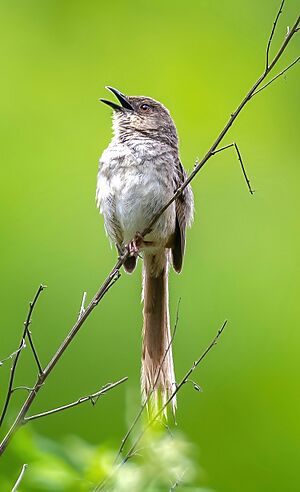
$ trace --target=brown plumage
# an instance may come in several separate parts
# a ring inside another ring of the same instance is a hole
[[[164,403],[175,388],[175,379],[172,350],[170,345],[171,337],[170,330],[168,288],[168,252],[165,250],[159,254],[153,255],[144,254],[143,282],[143,295],[144,307],[143,314],[144,318],[143,331],[142,364],[141,378],[143,395],[143,399],[146,399],[149,394],[153,392],[152,405],[152,410],[157,411],[159,402]],[[175,411],[176,405],[176,399],[172,400],[173,411]]]
[[[128,242],[131,254],[124,264],[125,269],[129,274],[135,269],[138,253],[143,255],[143,286],[144,314],[141,382],[144,401],[151,394],[150,406],[155,409],[166,401],[175,388],[175,380],[172,350],[170,346],[170,328],[168,298],[168,274],[170,262],[177,273],[181,271],[185,249],[186,227],[191,224],[193,213],[193,196],[190,186],[186,187],[181,196],[176,199],[160,217],[146,237],[141,238],[139,233],[145,229],[157,213],[173,195],[175,190],[182,184],[186,176],[178,155],[178,141],[176,128],[168,111],[162,104],[148,97],[138,96],[127,97],[115,89],[109,88],[117,97],[122,106],[103,100],[114,109],[113,127],[114,137],[100,159],[96,196],[98,205],[104,216],[105,226],[108,235],[121,253]],[[175,412],[176,403],[175,398],[172,403]]]

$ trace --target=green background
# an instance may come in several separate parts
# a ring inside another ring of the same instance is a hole
[[[204,155],[231,113],[263,69],[266,44],[279,1],[153,1],[28,1],[1,2],[0,108],[1,162],[1,359],[17,346],[30,299],[41,281],[49,286],[36,309],[32,330],[43,363],[47,363],[77,317],[83,290],[91,298],[115,261],[115,252],[109,245],[94,200],[98,159],[111,137],[110,109],[98,102],[98,97],[108,97],[104,85],[113,85],[129,95],[145,94],[162,101],[170,110],[180,134],[182,162],[191,171],[196,158]],[[248,192],[232,148],[211,159],[193,182],[196,209],[194,225],[189,232],[184,269],[180,276],[170,273],[171,316],[174,321],[177,301],[181,297],[180,319],[174,350],[177,377],[181,377],[210,341],[225,318],[230,321],[222,339],[194,376],[204,393],[196,393],[189,384],[178,394],[178,426],[197,447],[199,462],[203,470],[202,484],[219,492],[293,492],[299,489],[299,348],[299,113],[299,69],[298,65],[249,103],[223,143],[238,142],[255,192],[253,198]],[[139,404],[139,384],[141,332],[141,266],[132,276],[124,275],[99,305],[63,357],[36,400],[32,412],[45,410],[92,392],[104,384],[127,375],[130,380],[93,406],[87,405],[33,423],[36,432],[58,439],[74,433],[89,441],[117,446]],[[273,43],[274,52],[297,15],[297,1],[288,1]],[[25,350],[16,383],[31,385],[36,375],[30,352]],[[11,476],[16,477],[22,462],[13,458],[13,442],[1,465],[11,466]],[[299,40],[293,40],[278,70],[298,56]],[[1,400],[6,389],[9,365],[0,368]],[[23,397],[16,393],[9,415],[10,422]]]

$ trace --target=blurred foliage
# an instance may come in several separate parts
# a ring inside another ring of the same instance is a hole
[[[36,309],[31,329],[41,360],[46,364],[77,318],[83,291],[91,298],[115,260],[115,251],[110,248],[94,200],[98,158],[111,138],[110,110],[97,100],[108,95],[103,87],[110,84],[129,94],[145,94],[160,100],[169,108],[179,130],[181,159],[188,170],[205,153],[230,115],[264,67],[266,44],[280,0],[226,0],[116,0],[112,2],[95,0],[0,0],[0,58],[1,220],[0,289],[1,309],[0,360],[16,348],[29,302],[40,282],[49,285]],[[179,379],[212,338],[226,317],[229,321],[225,335],[194,376],[204,393],[196,392],[187,384],[178,397],[178,425],[188,441],[194,442],[201,453],[194,459],[205,469],[204,485],[220,492],[294,492],[299,489],[300,434],[299,429],[300,274],[299,191],[299,64],[252,100],[231,129],[223,144],[237,141],[256,194],[249,196],[235,155],[231,149],[214,156],[193,182],[196,212],[194,225],[188,233],[185,263],[181,276],[170,273],[171,316],[174,320],[178,298],[182,298],[174,352],[176,374]],[[108,449],[115,449],[140,403],[141,266],[132,276],[124,275],[99,305],[63,357],[38,395],[31,413],[46,410],[93,392],[108,382],[128,375],[128,382],[99,401],[95,408],[87,404],[30,424],[34,431],[56,441],[72,434],[94,446],[107,442]],[[273,54],[299,11],[299,1],[287,0],[272,46]],[[2,468],[10,470],[10,484],[24,463],[23,454],[15,454],[17,435],[0,464],[0,491],[4,490]],[[30,386],[35,380],[35,367],[28,349],[23,352],[15,384]],[[299,33],[278,66],[279,71],[299,55]],[[2,404],[10,367],[7,363],[0,367],[0,404]],[[15,392],[6,425],[17,411],[25,393]],[[54,451],[50,460],[60,460],[61,451]]]
[[[15,440],[14,449],[15,458],[30,463],[18,489],[19,492],[90,492],[104,479],[111,475],[111,479],[108,483],[105,490],[112,490],[116,492],[165,492],[169,490],[196,492],[204,492],[208,490],[191,485],[200,473],[194,460],[194,451],[180,433],[171,434],[155,430],[148,432],[140,444],[136,454],[132,457],[114,473],[114,467],[113,463],[117,452],[104,445],[98,446],[92,445],[75,436],[65,437],[61,443],[48,438],[33,434],[26,429],[22,429],[18,434]],[[15,480],[9,475],[1,478],[1,492],[10,492]]]

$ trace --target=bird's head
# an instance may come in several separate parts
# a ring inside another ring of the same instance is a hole
[[[159,102],[151,98],[143,96],[126,96],[118,90],[109,86],[106,88],[111,91],[117,98],[120,104],[104,99],[99,99],[113,109],[113,127],[116,135],[124,139],[136,138],[137,137],[154,138],[177,147],[178,139],[175,125],[168,110]]]

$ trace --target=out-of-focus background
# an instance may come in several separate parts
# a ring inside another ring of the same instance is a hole
[[[244,2],[158,0],[121,2],[27,0],[23,2],[1,1],[1,77],[0,81],[1,189],[1,359],[17,348],[29,301],[41,281],[48,286],[35,311],[32,331],[43,364],[47,363],[77,317],[83,291],[91,298],[115,261],[116,253],[109,245],[94,200],[98,158],[111,139],[111,110],[97,101],[99,97],[109,97],[104,85],[112,85],[130,95],[146,94],[163,102],[170,110],[179,131],[181,159],[189,171],[197,158],[203,156],[231,113],[264,68],[266,44],[279,2],[275,0]],[[251,101],[223,142],[237,141],[256,194],[249,195],[232,148],[211,159],[193,182],[196,210],[194,227],[189,231],[184,270],[180,276],[170,273],[171,316],[174,322],[177,302],[181,296],[180,319],[174,350],[177,377],[182,375],[210,341],[225,318],[230,321],[222,339],[193,377],[203,390],[201,394],[188,385],[178,395],[178,428],[197,449],[196,456],[202,471],[199,484],[219,492],[293,492],[299,488],[299,348],[299,200],[299,69],[298,65]],[[73,434],[88,442],[116,448],[139,404],[139,384],[141,332],[141,267],[131,277],[125,274],[99,305],[58,364],[36,400],[32,412],[49,409],[95,391],[105,383],[128,375],[128,382],[103,398],[96,406],[84,405],[33,423],[30,431],[58,442]],[[22,466],[21,441],[16,439],[0,463],[0,488],[5,491]],[[297,13],[297,1],[287,1],[271,50],[276,50]],[[32,385],[36,374],[29,348],[23,352],[17,379],[19,385]],[[297,56],[300,42],[295,38],[278,67],[278,71]],[[3,402],[9,371],[8,362],[0,368],[0,397]],[[8,424],[23,399],[20,391],[15,396],[9,413]],[[55,460],[48,464],[55,475]]]

